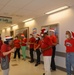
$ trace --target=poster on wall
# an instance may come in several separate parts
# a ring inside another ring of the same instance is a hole
[[[31,33],[36,34],[37,34],[37,28],[33,28],[33,32]]]
[[[49,29],[54,29],[55,30],[55,34],[57,38],[58,44],[59,42],[59,25],[57,24],[51,24],[53,25],[42,26],[41,29],[44,28],[48,30],[48,34],[50,35]]]
[[[21,34],[25,34],[23,35],[27,38],[29,38],[29,27],[24,27],[26,28],[17,29],[15,32],[15,36],[18,36],[21,40]]]
[[[57,25],[50,25],[50,29],[54,29],[55,30],[55,34],[57,38],[58,44],[59,42],[59,26]]]
[[[12,17],[0,16],[0,23],[8,23],[12,24]]]

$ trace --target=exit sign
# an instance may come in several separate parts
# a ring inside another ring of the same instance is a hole
[[[0,22],[8,23],[12,23],[12,17],[10,17],[0,16]]]

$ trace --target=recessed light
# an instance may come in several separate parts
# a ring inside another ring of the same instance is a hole
[[[46,13],[44,14],[51,14],[64,10],[69,8],[69,6],[63,6],[65,7],[61,7],[59,8]]]
[[[16,26],[18,24],[13,24],[10,26]]]
[[[33,18],[29,18],[29,19],[23,21],[23,22],[27,22],[33,20]]]

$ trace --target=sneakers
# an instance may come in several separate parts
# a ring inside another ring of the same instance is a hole
[[[28,62],[33,63],[35,61],[30,61]]]
[[[21,59],[24,60],[24,58]]]
[[[35,66],[38,66],[40,64],[36,63]]]
[[[57,71],[55,70],[51,70],[51,72]]]
[[[45,75],[45,73],[42,74]]]
[[[41,63],[36,63],[35,66],[37,66]]]
[[[56,69],[51,69],[51,72],[56,71]]]
[[[26,61],[25,57],[24,59],[23,57],[22,60]]]

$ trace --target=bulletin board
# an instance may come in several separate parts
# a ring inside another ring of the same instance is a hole
[[[55,34],[57,38],[58,43],[59,45],[59,24],[57,23],[58,24],[53,24],[42,26],[41,29],[45,28],[46,29],[48,30],[48,35],[50,35],[49,29],[54,29],[55,30]]]
[[[26,38],[29,38],[29,27],[24,27],[26,28],[17,29],[15,32],[15,36],[18,36],[20,39],[21,37],[22,32]]]

